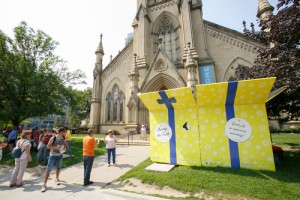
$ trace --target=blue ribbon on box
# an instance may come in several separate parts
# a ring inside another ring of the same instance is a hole
[[[235,118],[234,104],[238,83],[237,81],[233,81],[228,83],[228,88],[226,100],[226,106],[225,104],[226,111],[226,115],[227,121],[228,121],[233,118]],[[238,143],[233,141],[230,138],[229,141],[230,156],[231,162],[231,167],[236,168],[240,168],[240,163],[239,154]]]
[[[172,135],[169,142],[170,148],[170,164],[177,164],[176,148],[176,144],[175,125],[174,109],[172,105],[172,103],[176,103],[176,99],[174,97],[168,98],[168,97],[165,91],[158,91],[159,94],[162,99],[157,99],[157,102],[160,104],[165,104],[168,109],[168,113],[169,125],[172,131]]]

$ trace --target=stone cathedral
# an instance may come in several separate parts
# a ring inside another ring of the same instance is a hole
[[[182,87],[193,87],[194,85],[228,81],[234,79],[235,69],[240,65],[253,66],[257,51],[263,44],[244,35],[244,34],[203,19],[202,0],[137,0],[137,11],[132,23],[133,31],[133,38],[105,68],[102,64],[104,53],[101,34],[99,44],[96,50],[96,61],[93,73],[94,78],[89,127],[96,129],[100,132],[106,132],[109,128],[122,133],[126,133],[125,127],[134,126],[138,129],[143,123],[149,128],[148,110],[138,98],[136,94]],[[273,8],[267,0],[258,0],[258,11],[257,15],[261,20],[272,14]]]

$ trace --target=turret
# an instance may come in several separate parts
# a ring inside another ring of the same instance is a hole
[[[101,81],[102,67],[102,61],[104,54],[104,52],[102,42],[102,33],[100,36],[100,42],[95,52],[96,56],[96,60],[95,65],[93,72],[93,86],[91,104],[90,121],[88,125],[89,127],[94,129],[98,131],[96,132],[99,133],[100,131],[100,112],[102,89]]]
[[[272,15],[272,13],[274,9],[274,7],[270,5],[270,3],[266,0],[259,0],[258,3],[258,8],[257,17],[261,19],[259,20],[263,20],[265,19],[271,15]]]
[[[96,62],[97,69],[103,70],[102,69],[102,61],[104,54],[104,52],[102,42],[102,37],[103,37],[101,33],[100,37],[100,41],[98,46],[95,52],[96,56]],[[97,66],[98,64],[101,66]]]
[[[131,95],[136,95],[138,92],[138,83],[140,75],[139,74],[137,67],[137,54],[134,54],[134,62],[128,76],[129,76],[131,84]]]
[[[186,60],[185,68],[187,71],[187,86],[194,87],[198,84],[198,79],[197,81],[196,75],[197,65],[194,60],[193,57],[190,47],[190,43],[188,43],[187,62]]]

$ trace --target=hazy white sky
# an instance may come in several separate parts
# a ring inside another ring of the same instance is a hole
[[[133,32],[132,24],[136,11],[136,0],[0,0],[0,30],[13,38],[13,28],[20,24],[21,21],[25,21],[28,25],[36,30],[39,29],[50,35],[53,39],[60,42],[55,53],[68,62],[68,66],[71,70],[82,69],[87,76],[87,85],[77,86],[76,88],[83,89],[87,87],[92,87],[92,73],[95,62],[95,51],[98,45],[101,33],[103,34],[104,60],[104,67],[109,63],[111,54],[114,58],[120,49],[121,51],[125,44],[125,39],[128,33]],[[251,22],[256,23],[256,17],[258,4],[258,0],[202,0],[203,4],[203,12],[204,19],[241,32],[243,30],[242,21],[245,20],[249,28]],[[269,0],[271,5],[276,6],[278,0]]]

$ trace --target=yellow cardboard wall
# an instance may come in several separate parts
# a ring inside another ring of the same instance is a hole
[[[261,169],[275,171],[273,156],[265,104],[268,95],[276,78],[268,78],[234,82],[196,85],[196,102],[195,100],[191,88],[180,88],[171,90],[139,94],[141,100],[149,110],[150,120],[150,156],[152,161],[166,163],[191,166],[221,166],[238,168]]]

